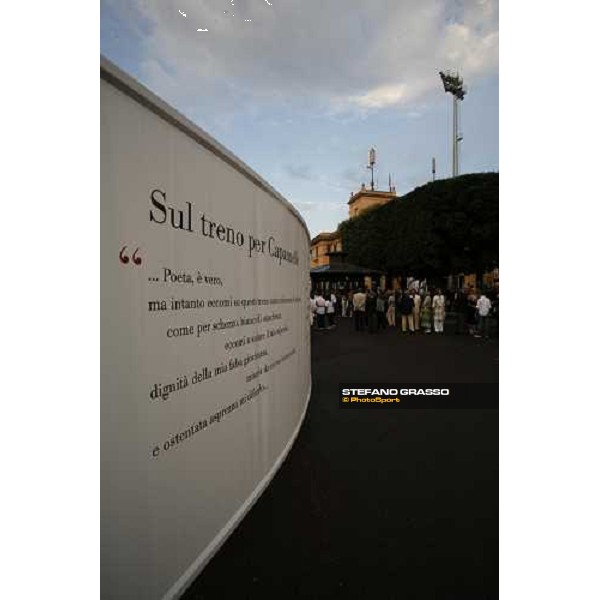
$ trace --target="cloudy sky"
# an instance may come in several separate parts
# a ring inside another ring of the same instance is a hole
[[[436,157],[438,179],[451,176],[451,98],[443,92],[438,70],[459,69],[468,90],[461,108],[461,172],[498,171],[498,3],[494,0],[101,0],[101,53],[215,137],[274,186],[300,210],[312,234],[332,230],[346,217],[349,194],[371,178],[366,166],[369,147],[377,148],[376,182],[378,189],[387,189],[389,173],[400,195],[431,179],[431,158]]]

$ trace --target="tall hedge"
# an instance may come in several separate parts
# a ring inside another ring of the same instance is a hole
[[[497,173],[477,173],[429,183],[385,205],[368,210],[359,216],[342,222],[340,226],[344,251],[348,252],[348,262],[367,267],[419,277],[428,277],[462,273],[481,273],[498,265],[498,243],[499,177]]]

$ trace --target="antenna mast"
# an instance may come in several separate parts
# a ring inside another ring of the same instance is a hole
[[[375,188],[374,187],[374,179],[373,177],[374,165],[376,161],[376,152],[374,148],[369,149],[369,154],[368,159],[369,163],[366,168],[371,170],[371,188],[372,192]]]

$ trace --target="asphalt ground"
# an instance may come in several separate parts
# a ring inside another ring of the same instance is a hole
[[[313,390],[305,421],[290,453],[273,480],[245,518],[185,594],[183,599],[342,598],[404,599],[498,599],[498,409],[469,409],[341,410],[338,406],[338,385],[348,382],[455,383],[498,382],[498,341],[449,334],[404,336],[391,328],[377,334],[355,332],[349,319],[343,319],[335,330],[312,333]]]

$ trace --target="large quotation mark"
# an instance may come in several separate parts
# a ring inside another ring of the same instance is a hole
[[[130,258],[125,252],[128,246],[123,246],[119,254],[120,261],[124,264],[128,264],[130,262]],[[140,249],[136,247],[136,249],[131,257],[133,264],[137,265],[141,265],[142,261],[141,257],[137,255]]]

